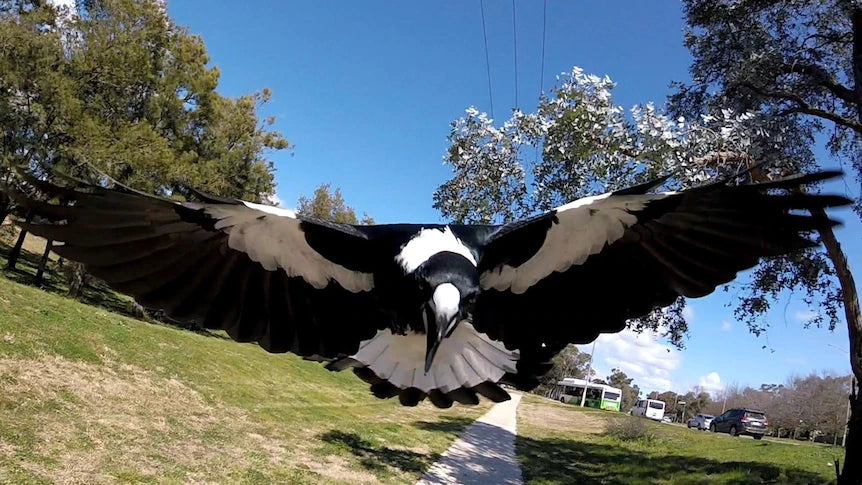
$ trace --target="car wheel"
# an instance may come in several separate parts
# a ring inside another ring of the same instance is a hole
[[[753,437],[755,440],[759,440],[762,439],[762,435],[753,435]]]
[[[732,436],[737,436],[737,430],[736,426],[731,426],[729,433]]]
[[[716,428],[714,424],[710,424],[709,431],[714,433],[717,432]]]

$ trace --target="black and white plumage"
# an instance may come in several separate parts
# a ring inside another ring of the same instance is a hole
[[[550,359],[569,343],[589,343],[601,333],[622,331],[626,321],[672,303],[680,296],[702,297],[760,260],[814,245],[805,235],[834,221],[809,215],[805,210],[845,205],[850,201],[838,196],[790,193],[786,190],[840,175],[832,171],[759,184],[734,186],[721,182],[678,193],[648,193],[662,181],[576,201],[537,217],[501,226],[417,224],[354,226],[314,220],[283,209],[198,194],[193,202],[176,202],[122,188],[112,189],[82,184],[64,188],[32,179],[27,183],[41,194],[37,199],[10,188],[10,196],[35,219],[21,225],[32,233],[55,240],[54,250],[63,257],[84,263],[88,271],[147,307],[161,309],[171,318],[225,330],[235,341],[256,342],[269,352],[290,352],[327,363],[329,370],[353,369],[379,398],[398,396],[402,404],[413,405],[427,397],[437,406],[478,402],[478,394],[497,401],[509,399],[499,382],[530,390],[550,367]]]

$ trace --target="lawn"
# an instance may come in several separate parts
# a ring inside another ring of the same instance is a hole
[[[28,281],[35,255],[30,254],[19,272],[0,275],[0,483],[208,482],[231,483],[412,483],[488,405],[437,410],[426,403],[412,409],[371,397],[365,384],[349,373],[330,373],[317,364],[288,355],[271,355],[252,344],[237,344],[221,334],[196,333],[133,319],[103,308],[86,305],[62,296],[62,285],[54,284],[50,293],[15,282]],[[128,299],[97,291],[89,297],[109,308],[126,309]]]
[[[526,483],[537,485],[590,483],[621,484],[641,483],[664,484],[707,483],[711,484],[770,483],[828,483],[835,478],[833,459],[843,459],[843,448],[796,442],[786,443],[735,437],[687,429],[681,426],[656,423],[611,412],[577,408],[527,394],[518,409],[518,435],[516,445]],[[608,425],[619,419],[637,419],[643,422],[646,433],[652,438],[628,440],[617,438],[608,433]]]

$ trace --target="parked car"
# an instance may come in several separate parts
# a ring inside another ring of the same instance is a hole
[[[763,411],[749,408],[734,408],[713,419],[709,426],[709,430],[713,432],[728,432],[731,436],[744,435],[749,435],[758,440],[767,432],[768,421]]]
[[[665,415],[662,419],[661,421],[665,423],[672,423],[674,422],[674,418],[673,417],[669,415]]]
[[[709,414],[698,414],[692,418],[688,420],[687,424],[688,428],[695,428],[699,430],[706,430],[710,429],[710,424],[714,418],[714,416]]]

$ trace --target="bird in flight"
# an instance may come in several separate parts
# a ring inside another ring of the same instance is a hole
[[[756,184],[732,185],[725,180],[681,192],[651,193],[667,179],[575,201],[540,215],[504,225],[393,224],[365,226],[338,224],[309,218],[284,209],[198,193],[185,203],[141,193],[117,184],[111,188],[79,182],[61,186],[28,177],[24,187],[6,189],[31,219],[19,224],[32,233],[55,241],[54,252],[85,265],[86,270],[147,308],[163,310],[171,319],[196,323],[205,328],[222,329],[239,342],[256,342],[269,353],[291,352],[339,371],[349,369],[370,384],[371,393],[380,398],[398,397],[403,405],[415,405],[426,398],[439,407],[478,403],[480,395],[497,402],[510,398],[500,383],[529,391],[552,366],[552,358],[568,344],[590,343],[601,333],[620,332],[629,320],[671,304],[679,297],[703,297],[765,258],[816,245],[806,234],[836,223],[822,209],[849,204],[845,197],[804,193],[794,189],[841,175],[837,172],[822,172]]]

